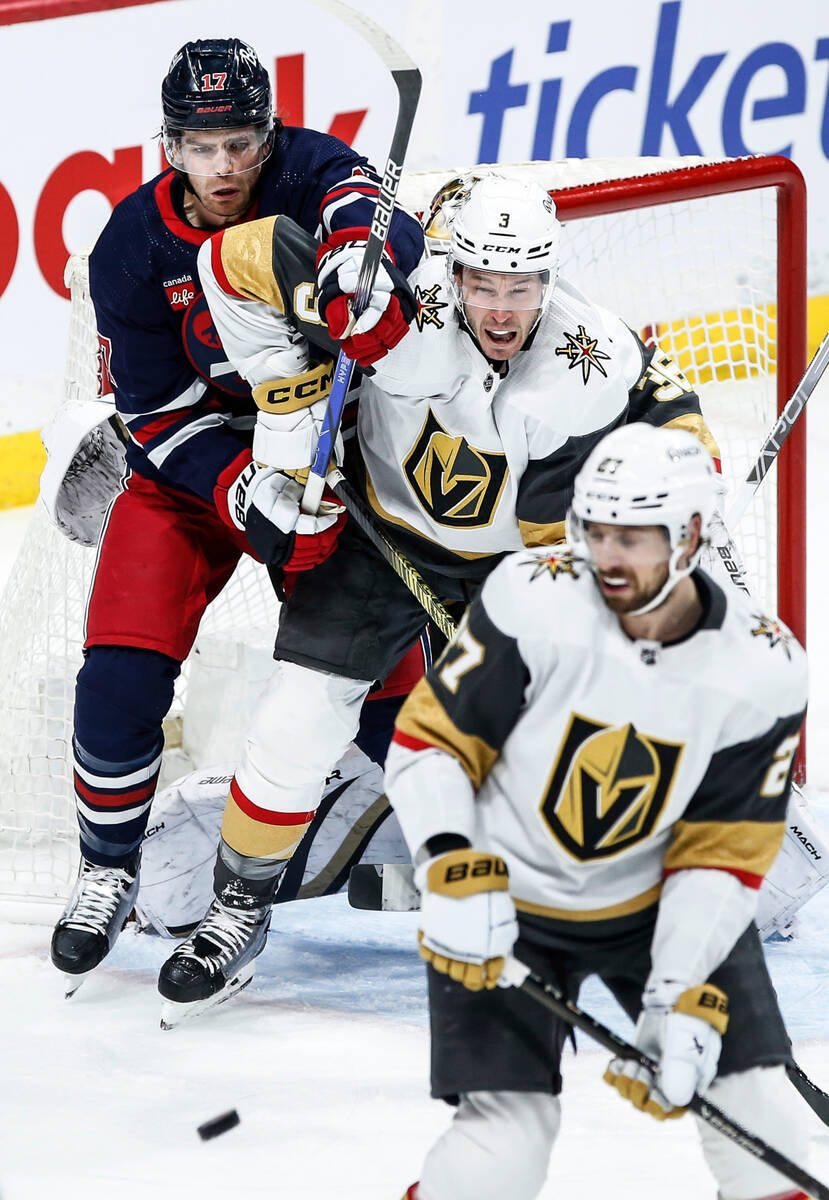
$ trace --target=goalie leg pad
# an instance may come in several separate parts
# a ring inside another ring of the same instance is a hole
[[[820,823],[809,807],[803,793],[794,787],[787,809],[785,834],[781,848],[765,879],[760,891],[756,921],[761,937],[765,938],[777,932],[786,934],[796,913],[829,882],[829,832]]]
[[[327,776],[347,749],[358,727],[360,708],[372,682],[355,680],[321,672],[290,662],[280,661],[258,707],[246,741],[244,755],[233,781],[221,833],[226,843],[239,854],[262,859],[289,859],[311,820],[319,802]]]
[[[547,1093],[494,1091],[464,1093],[450,1127],[435,1144],[426,1156],[417,1192],[419,1200],[536,1200],[546,1178],[550,1154],[560,1126],[560,1104],[558,1098]]]
[[[802,1167],[807,1169],[809,1135],[800,1098],[789,1082],[783,1064],[769,1067],[757,1067],[718,1078],[706,1092],[706,1097],[748,1129]],[[792,1183],[758,1159],[749,1154],[738,1144],[726,1138],[707,1123],[696,1120],[706,1162],[719,1186],[719,1193],[723,1200],[751,1200],[791,1193]]]

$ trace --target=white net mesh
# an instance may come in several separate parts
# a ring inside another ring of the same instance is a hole
[[[632,326],[673,354],[702,393],[704,412],[722,448],[726,479],[741,481],[774,418],[776,259],[777,234],[773,191],[766,189],[567,221],[562,271],[592,298],[619,313]],[[59,535],[39,508],[0,603],[0,677],[5,681],[0,710],[0,901],[27,901],[54,903],[65,895],[76,868],[76,831],[71,781],[71,732],[74,679],[80,664],[84,606],[96,555]],[[246,559],[204,618],[201,634],[221,633],[262,646],[275,629],[277,606],[265,572]],[[94,398],[98,389],[98,342],[88,289],[87,258],[84,254],[72,258],[66,274],[73,293],[66,387],[68,399]],[[775,491],[773,477],[761,487],[755,506],[739,530],[739,542],[758,593],[773,607],[775,600]],[[549,188],[669,167],[662,160],[649,164],[536,164],[500,169],[528,172]],[[418,212],[427,207],[439,185],[458,172],[448,171],[404,178],[402,200]],[[175,704],[186,715],[187,665]],[[664,174],[665,190],[671,188],[671,174]]]

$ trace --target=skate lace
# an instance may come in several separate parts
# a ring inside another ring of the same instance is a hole
[[[86,928],[95,932],[106,928],[114,916],[126,886],[131,882],[130,877],[122,870],[104,868],[99,871],[91,871],[85,873],[76,906],[69,919],[71,925]]]
[[[219,954],[227,960],[242,952],[247,946],[261,919],[262,909],[244,910],[226,908],[219,901],[215,901],[193,938],[186,946],[185,953],[197,955],[195,944],[197,939],[206,939],[215,945]]]

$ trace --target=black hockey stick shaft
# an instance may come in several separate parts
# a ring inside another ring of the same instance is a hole
[[[829,1094],[818,1087],[809,1079],[797,1063],[791,1063],[786,1066],[788,1077],[801,1096],[824,1124],[829,1125]]]
[[[348,481],[343,478],[333,486],[336,493],[343,502],[350,516],[359,526],[402,580],[434,623],[448,639],[456,632],[456,623],[431,587],[425,581],[415,567],[375,521],[373,515]]]
[[[544,1006],[561,1019],[584,1032],[617,1057],[637,1063],[656,1076],[657,1064],[644,1053],[585,1012],[569,999],[552,983],[545,980],[514,958],[509,958],[504,973],[506,978],[536,1002]],[[703,1121],[781,1174],[817,1200],[829,1200],[829,1188],[758,1137],[751,1133],[729,1117],[720,1109],[695,1093],[687,1106]]]
[[[422,83],[421,74],[414,62],[398,43],[376,23],[340,0],[312,0],[315,4],[331,12],[360,33],[381,58],[390,71],[398,92],[397,118],[360,269],[353,302],[353,316],[358,318],[368,303],[387,240],[406,153],[417,109]],[[354,364],[341,349],[335,367],[333,384],[302,500],[302,510],[307,513],[318,512],[345,405],[345,401]]]
[[[736,493],[726,516],[726,525],[730,531],[740,522],[753,497],[776,460],[778,453],[786,441],[829,364],[829,332],[826,332],[797,387],[766,437],[755,461]]]

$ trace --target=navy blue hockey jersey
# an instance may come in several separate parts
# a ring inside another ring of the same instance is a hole
[[[200,245],[218,229],[196,229],[183,218],[183,182],[171,168],[126,197],[115,209],[90,255],[90,284],[105,364],[114,389],[117,409],[131,437],[126,456],[130,468],[192,492],[211,502],[218,475],[251,446],[255,409],[248,386],[227,362],[203,297],[195,268]],[[333,230],[370,225],[380,180],[366,160],[337,138],[312,130],[290,127],[279,132],[274,151],[263,166],[255,201],[242,220],[284,213],[310,233],[324,237]],[[399,266],[408,275],[417,263],[423,250],[422,232],[414,219],[397,210],[393,217],[389,241]]]

